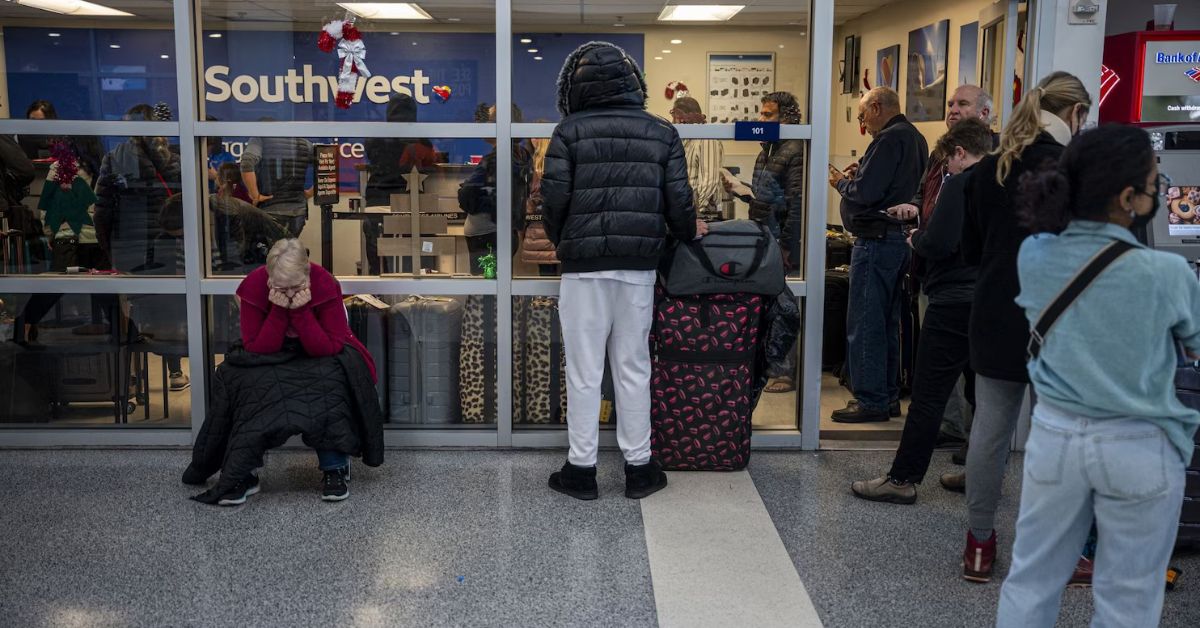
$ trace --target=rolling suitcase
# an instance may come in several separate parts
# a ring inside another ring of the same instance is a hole
[[[463,308],[461,301],[450,298],[413,296],[391,307],[389,315],[389,330],[391,349],[388,353],[388,393],[391,422],[418,424],[449,424],[459,421],[459,393],[458,366],[462,332]]]
[[[847,346],[847,324],[849,289],[849,279],[848,272],[837,270],[826,270],[825,275],[825,292],[822,358],[822,370],[838,374],[846,358]]]
[[[655,456],[667,470],[740,470],[748,464],[750,455],[753,378],[763,312],[762,296],[746,294],[720,294],[670,298],[658,290],[651,339],[652,367],[651,384],[652,448]]]
[[[466,300],[463,316],[461,357],[457,367],[461,383],[460,400],[463,423],[478,424],[494,422],[497,416],[496,369],[496,298],[481,296],[469,296]]]
[[[371,295],[355,295],[345,299],[349,325],[353,334],[366,348],[372,357],[376,366],[378,381],[376,385],[380,408],[388,408],[388,342],[387,338],[389,305]]]
[[[1200,430],[1195,435],[1197,445],[1187,471],[1184,502],[1180,519],[1180,526],[1176,541],[1176,545],[1200,544]],[[1179,367],[1176,371],[1175,384],[1177,397],[1187,406],[1194,409],[1200,409],[1200,368],[1192,364]]]
[[[557,298],[539,296],[517,299],[514,303],[514,405],[514,422],[530,424],[566,423],[566,365],[560,326],[558,320]]]

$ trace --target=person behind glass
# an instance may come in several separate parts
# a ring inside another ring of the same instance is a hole
[[[376,382],[374,360],[350,329],[339,283],[330,273],[320,266],[309,261],[307,251],[298,239],[290,238],[276,242],[268,255],[266,265],[251,272],[240,284],[236,293],[240,301],[240,327],[244,348],[252,353],[271,354],[282,350],[286,339],[295,339],[308,357],[336,356],[346,344],[352,346],[367,362],[372,378]],[[319,468],[323,473],[323,500],[339,501],[349,497],[350,458],[348,453],[321,449],[317,452]]]
[[[724,219],[720,207],[723,188],[721,173],[724,156],[723,141],[708,139],[684,139],[683,144],[688,167],[689,183],[692,188],[698,218],[710,222]],[[677,96],[670,112],[674,124],[702,124],[707,121],[698,102],[690,96]]]
[[[754,167],[752,183],[748,190],[744,185],[727,180],[723,181],[725,189],[738,195],[740,199],[749,204],[749,218],[767,227],[779,242],[785,263],[790,268],[797,268],[801,259],[800,238],[803,229],[805,172],[804,159],[806,146],[802,140],[781,140],[774,142],[763,142]],[[765,122],[778,122],[784,124],[801,124],[802,118],[798,102],[790,92],[775,92],[762,97],[759,120]],[[764,390],[771,393],[785,393],[795,390],[794,373],[794,354],[789,354],[789,360],[768,372],[772,379]]]
[[[365,152],[369,167],[369,176],[364,197],[365,207],[385,207],[391,209],[391,195],[408,193],[407,176],[413,167],[404,168],[402,159],[411,142],[400,138],[370,138],[365,141]],[[363,218],[367,270],[369,275],[379,275],[382,269],[382,264],[378,254],[378,241],[383,232],[383,215],[376,215]],[[417,104],[411,95],[396,92],[392,94],[387,105],[386,118],[388,122],[410,123],[417,121]]]
[[[908,239],[914,253],[924,260],[924,290],[929,302],[921,330],[921,341],[918,345],[912,398],[900,445],[887,475],[871,480],[854,482],[851,488],[855,495],[866,500],[906,504],[916,503],[917,495],[915,485],[922,482],[930,464],[947,403],[969,359],[967,334],[977,269],[963,261],[959,247],[967,200],[966,189],[975,164],[992,150],[992,133],[987,124],[978,118],[961,120],[939,139],[933,154],[942,155],[949,177],[940,186],[936,205],[929,217]],[[894,217],[906,221],[915,219],[919,213],[914,205],[902,205],[888,210]]]
[[[47,136],[20,136],[17,140],[29,159],[44,159],[50,157],[50,149],[52,138]],[[55,107],[50,101],[40,99],[32,102],[26,109],[25,118],[29,120],[54,120],[59,118]]]
[[[217,192],[209,198],[209,207],[213,215],[214,224],[218,226],[213,237],[224,238],[216,242],[216,247],[223,257],[217,270],[232,271],[243,274],[260,266],[266,262],[268,252],[276,241],[287,237],[287,231],[267,214],[250,203],[249,195],[242,184],[242,176],[239,166],[234,162],[220,165]],[[236,244],[231,250],[230,243]]]
[[[558,260],[555,249],[546,232],[543,214],[544,205],[541,189],[541,181],[544,174],[545,160],[551,141],[542,137],[530,140],[533,150],[529,191],[525,205],[524,228],[521,232],[521,240],[520,255],[523,262],[537,265],[540,276],[554,276],[558,274]]]
[[[1098,533],[1093,588],[1095,626],[1157,626],[1161,618],[1166,568],[1173,550],[1183,499],[1187,461],[1191,460],[1200,413],[1179,401],[1173,386],[1179,344],[1193,357],[1200,352],[1200,283],[1183,256],[1152,250],[1138,242],[1131,230],[1147,226],[1160,207],[1163,188],[1149,134],[1138,128],[1113,125],[1086,132],[1070,143],[1055,167],[1026,177],[1021,183],[1018,213],[1021,225],[1034,234],[1021,244],[1017,261],[1020,291],[1016,301],[1032,327],[1078,273],[1105,248],[1118,243],[1129,249],[1098,275],[1047,331],[1026,365],[1037,397],[1025,453],[1021,497],[1010,571],[1002,586],[996,623],[997,627],[1054,627],[1063,590],[1073,570],[1094,517]]]
[[[153,240],[158,232],[158,216],[167,198],[180,191],[180,167],[178,157],[171,152],[166,137],[134,136],[117,146],[104,156],[96,183],[96,202],[94,218],[98,241],[111,260],[114,269],[123,272],[146,272],[153,253]],[[131,108],[124,117],[128,120],[149,121],[154,119],[154,109],[142,103]]]
[[[916,197],[910,202],[888,210],[905,216],[914,215],[918,225],[925,225],[930,219],[944,182],[949,175],[948,158],[935,147],[929,157],[928,164]],[[969,430],[969,413],[974,405],[974,374],[968,366],[964,369],[962,385],[956,384],[956,388],[946,409],[942,430],[945,439],[964,443],[954,457],[957,464],[965,464],[966,440]],[[991,96],[979,86],[965,84],[958,87],[947,102],[946,126],[949,131],[960,121],[971,119],[980,120],[989,125],[994,122],[992,113],[993,103]],[[925,261],[918,251],[914,250],[911,275],[917,285],[923,282],[927,270]],[[928,304],[928,295],[923,291],[919,298],[920,319],[924,319]],[[993,148],[998,147],[999,136],[992,132]]]
[[[548,479],[552,489],[578,499],[597,499],[596,471],[601,388],[607,353],[616,395],[617,439],[625,458],[626,498],[641,499],[667,486],[667,477],[651,455],[649,334],[653,318],[655,272],[669,235],[684,242],[707,233],[707,224],[696,219],[683,144],[673,126],[645,111],[647,88],[637,63],[617,46],[606,42],[589,42],[568,55],[559,76],[557,108],[563,117],[553,133],[541,182],[546,230],[562,265],[559,304],[566,359],[569,452],[566,463]]]
[[[464,225],[464,231],[471,261],[471,273],[477,275],[484,273],[478,260],[487,254],[498,255],[497,247],[497,153],[496,140],[489,138],[487,142],[494,147],[492,151],[482,159],[466,180],[461,183],[458,194],[459,205],[467,215]],[[520,140],[513,143],[511,165],[513,222],[512,237],[514,253],[516,248],[516,234],[525,227],[523,223],[532,156],[531,146],[528,141]],[[512,107],[512,122],[521,122],[524,117],[515,103]],[[488,107],[488,122],[496,122],[495,106]]]
[[[313,188],[307,185],[307,178],[314,165],[313,144],[305,138],[257,137],[249,140],[245,145],[240,164],[245,186],[253,203],[268,214],[287,230],[291,237],[299,237],[307,221],[308,215],[308,200],[313,194]],[[271,122],[272,118],[262,118],[263,122]]]
[[[887,213],[887,209],[911,200],[916,193],[926,166],[928,151],[926,140],[901,112],[898,93],[888,87],[876,87],[860,99],[858,118],[861,129],[873,137],[860,162],[845,173],[830,167],[829,183],[842,195],[840,211],[843,224],[856,236],[851,259],[847,330],[848,342],[847,367],[851,389],[855,396],[844,409],[833,411],[832,421],[845,423],[884,422],[899,414],[900,329],[902,282],[908,270],[910,254],[901,222]]]
[[[1081,81],[1071,74],[1055,71],[1025,93],[1002,134],[1000,150],[979,162],[968,186],[968,202],[961,247],[965,262],[979,268],[969,327],[970,364],[976,375],[976,411],[970,435],[965,478],[969,529],[963,554],[963,578],[976,582],[989,582],[997,549],[994,523],[1008,456],[1029,379],[1025,363],[1030,330],[1024,314],[1015,301],[1018,294],[1017,254],[1029,231],[1019,222],[1015,204],[1018,183],[1023,175],[1059,158],[1072,138],[1081,129],[1093,102]],[[965,481],[960,474],[946,474],[941,481],[950,489]]]

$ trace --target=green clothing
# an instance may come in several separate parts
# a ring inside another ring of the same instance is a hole
[[[57,237],[83,236],[85,226],[94,232],[92,217],[88,210],[94,205],[97,198],[89,185],[83,178],[76,175],[69,190],[64,190],[59,183],[48,178],[44,183],[38,207],[45,212],[45,226]],[[70,233],[64,233],[69,227]]]

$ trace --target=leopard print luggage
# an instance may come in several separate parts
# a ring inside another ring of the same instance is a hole
[[[652,447],[654,455],[668,470],[740,470],[748,464],[750,455],[753,374],[763,309],[761,296],[746,294],[725,294],[670,297],[658,290],[651,336],[652,370],[651,381]]]
[[[463,423],[493,423],[497,418],[496,381],[496,297],[472,295],[466,298],[462,331],[461,358],[459,364],[460,396]]]
[[[557,299],[553,297],[539,296],[515,299],[514,305],[514,422],[532,424],[566,423],[566,392],[565,357],[558,318]]]

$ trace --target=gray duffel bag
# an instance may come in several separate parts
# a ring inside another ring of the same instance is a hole
[[[775,239],[764,225],[750,220],[734,220],[710,224],[708,235],[699,240],[678,243],[666,256],[660,270],[667,293],[672,295],[719,294],[740,292],[774,296],[786,290],[786,276],[781,251]]]

